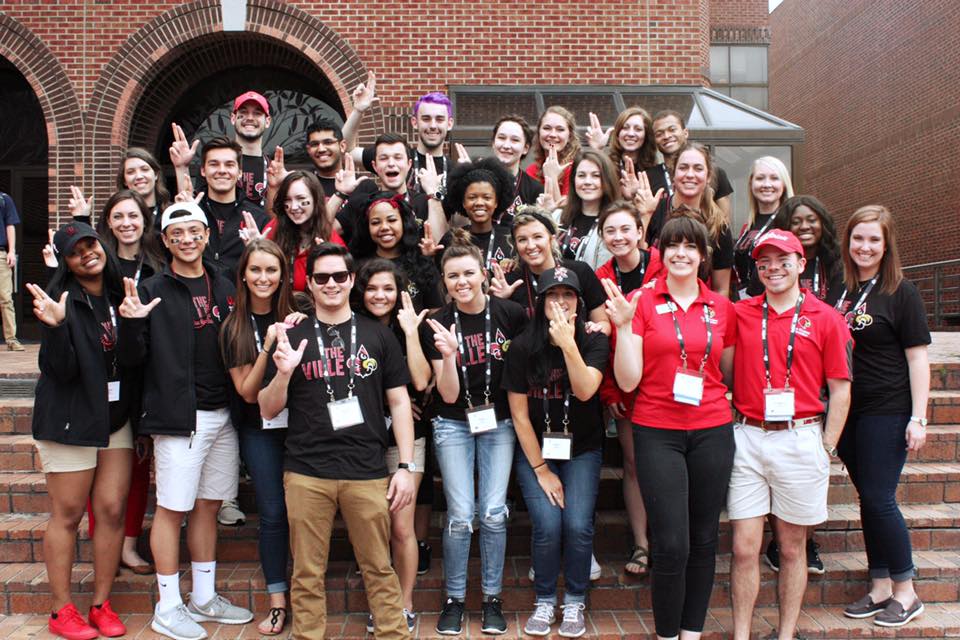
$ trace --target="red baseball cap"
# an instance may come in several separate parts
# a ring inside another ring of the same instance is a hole
[[[262,108],[265,114],[269,115],[270,113],[269,105],[267,99],[262,95],[254,91],[247,91],[235,99],[233,108],[233,112],[237,112],[244,103],[252,101]]]
[[[761,250],[765,247],[772,246],[786,253],[796,253],[803,256],[804,252],[803,246],[795,235],[788,231],[775,229],[766,233],[758,239],[751,254],[752,258],[756,259]]]

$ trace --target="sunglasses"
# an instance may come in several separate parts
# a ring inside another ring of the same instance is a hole
[[[315,273],[311,274],[311,278],[316,285],[321,286],[325,285],[332,278],[336,283],[341,284],[345,283],[349,279],[350,273],[349,271],[338,271],[340,272],[328,273]]]

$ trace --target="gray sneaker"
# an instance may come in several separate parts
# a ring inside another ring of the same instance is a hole
[[[157,633],[178,640],[201,640],[208,637],[207,632],[189,614],[186,606],[182,603],[174,609],[164,613],[159,612],[156,608],[151,624],[151,629]]]
[[[585,634],[586,630],[585,624],[584,613],[585,605],[581,603],[567,604],[562,606],[563,612],[563,619],[560,625],[558,632],[561,637],[573,638],[577,638]]]
[[[253,620],[253,613],[246,609],[233,605],[219,594],[215,594],[211,601],[200,607],[191,600],[187,606],[187,612],[192,619],[198,622],[215,622],[225,624],[244,624]]]
[[[242,526],[245,522],[245,514],[241,511],[237,499],[231,500],[224,500],[218,512],[218,521],[221,525],[228,526]]]
[[[541,601],[536,603],[536,609],[528,619],[524,627],[524,633],[535,636],[548,636],[551,630],[551,626],[555,621],[555,606],[551,603]]]

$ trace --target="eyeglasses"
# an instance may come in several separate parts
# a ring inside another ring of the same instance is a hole
[[[310,275],[316,285],[321,286],[325,285],[332,278],[336,283],[341,284],[345,283],[349,279],[350,273],[349,271],[338,271],[340,272],[328,273],[314,273]]]
[[[316,140],[312,140],[306,143],[306,147],[311,148],[315,148],[321,146],[331,146],[336,144],[340,141],[334,138],[328,138],[330,139]]]

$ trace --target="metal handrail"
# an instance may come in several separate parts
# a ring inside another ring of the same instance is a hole
[[[918,278],[911,278],[915,283],[928,281],[932,282],[932,289],[920,288],[925,304],[931,303],[933,307],[931,329],[944,329],[944,307],[955,307],[960,314],[960,285],[946,285],[945,280],[960,279],[960,259],[951,259],[903,267],[904,275],[933,271],[929,275],[925,275]],[[958,292],[945,300],[947,292]],[[954,267],[957,271],[953,273],[943,273],[948,269],[953,270]],[[932,300],[927,299],[926,293],[932,294]]]

